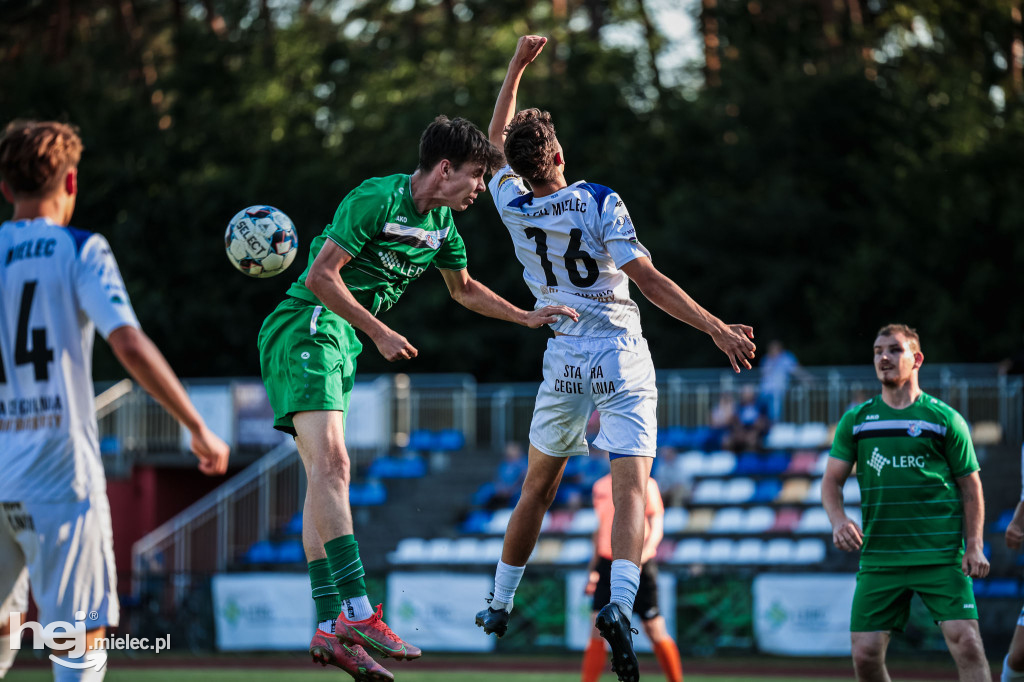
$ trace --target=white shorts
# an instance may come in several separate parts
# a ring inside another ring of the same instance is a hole
[[[83,612],[86,631],[103,626],[116,626],[119,621],[119,605],[116,592],[116,573],[113,549],[113,536],[109,505],[104,493],[82,501],[49,503],[13,502],[0,503],[0,591],[0,603],[7,611],[0,614],[0,618],[7,618],[7,613],[28,607],[24,595],[24,576],[26,567],[33,598],[39,611],[38,621],[44,625],[56,621],[76,622],[75,612]]]
[[[552,456],[586,455],[589,451],[585,436],[587,421],[596,407],[600,415],[600,432],[593,445],[612,454],[654,457],[656,453],[657,422],[656,417],[657,395],[655,372],[646,340],[638,336],[598,338],[590,337],[556,336],[548,341],[544,358],[543,381],[537,396],[530,432],[530,443],[540,451]]]

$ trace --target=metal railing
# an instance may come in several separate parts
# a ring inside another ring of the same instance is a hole
[[[987,377],[943,367],[921,375],[922,389],[954,407],[971,423],[992,422],[1000,424],[1003,443],[1017,444],[1024,440],[1024,380],[1018,377],[997,376],[993,368]],[[835,424],[851,405],[878,393],[878,383],[872,369],[868,368],[809,369],[807,379],[794,382],[787,391],[780,421],[801,423],[816,422]],[[658,426],[700,426],[710,424],[713,411],[723,396],[736,396],[746,384],[757,385],[759,376],[754,372],[738,376],[730,372],[683,371],[658,372]],[[479,442],[497,450],[510,440],[527,441],[537,384],[509,384],[478,386],[477,411],[477,431]]]
[[[306,478],[294,443],[290,440],[275,448],[249,467],[135,543],[132,550],[133,593],[139,595],[142,577],[155,574],[170,574],[183,577],[190,572],[222,572],[243,552],[258,540],[267,539],[273,531],[288,521],[297,510],[301,509],[306,487]],[[176,602],[184,596],[186,584],[173,583],[172,599]]]

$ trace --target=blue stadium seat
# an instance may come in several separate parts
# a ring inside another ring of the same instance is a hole
[[[434,445],[436,450],[445,451],[457,451],[462,449],[465,445],[465,437],[463,433],[456,429],[446,429],[436,433]]]
[[[1019,581],[1015,578],[989,578],[987,581],[987,588],[984,593],[986,597],[1007,597],[1016,598],[1020,593],[1020,586]]]
[[[350,486],[349,494],[351,506],[375,506],[384,504],[387,499],[387,490],[379,480],[374,479],[363,482],[353,482]]]
[[[375,459],[370,465],[366,473],[369,478],[383,479],[408,478],[419,478],[425,476],[427,472],[427,465],[419,456],[401,457],[382,456]]]
[[[407,446],[407,450],[418,451],[427,451],[435,449],[435,438],[432,431],[424,429],[414,430],[410,435],[409,442]]]
[[[251,564],[274,563],[276,556],[276,552],[273,544],[267,540],[254,543],[246,552],[242,557],[242,562]]]
[[[788,452],[784,451],[775,451],[767,455],[761,462],[761,468],[760,473],[764,475],[779,475],[786,471],[789,466],[790,460],[790,456]]]
[[[460,526],[460,530],[464,533],[470,533],[474,534],[486,532],[486,528],[491,516],[490,512],[482,510],[475,510],[470,513]]]
[[[781,491],[782,487],[782,483],[779,479],[771,478],[769,479],[762,479],[757,482],[757,486],[753,497],[750,501],[758,503],[769,503],[774,501]]]
[[[286,534],[292,535],[297,534],[301,535],[302,531],[302,527],[303,515],[301,511],[293,515],[292,517],[282,530]]]
[[[761,456],[754,452],[745,452],[739,455],[733,474],[737,475],[746,476],[761,474]]]
[[[990,532],[1003,534],[1014,517],[1015,507],[1002,511],[997,519],[990,524]]]
[[[301,540],[287,540],[279,543],[274,547],[274,563],[281,563],[285,564],[296,563],[306,563],[306,558]]]

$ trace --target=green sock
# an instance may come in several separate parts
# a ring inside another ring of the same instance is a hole
[[[337,588],[338,595],[340,600],[364,596],[367,594],[364,578],[365,573],[359,557],[358,544],[352,534],[339,537],[329,541],[324,545],[331,568],[331,577]]]
[[[336,619],[341,609],[341,600],[336,587],[331,578],[330,564],[326,558],[312,561],[308,563],[308,571],[311,585],[312,595],[315,604],[318,622]]]

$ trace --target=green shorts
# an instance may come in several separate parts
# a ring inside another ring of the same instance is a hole
[[[974,596],[972,579],[963,575],[959,564],[897,567],[877,567],[861,568],[856,577],[856,586],[852,605],[851,632],[868,632],[897,630],[902,631],[909,619],[911,599],[914,593],[918,594],[936,622],[951,620],[978,619],[978,614]]]
[[[274,428],[295,435],[292,417],[296,412],[315,410],[339,410],[347,413],[356,370],[356,360],[363,347],[349,322],[325,308],[289,296],[265,319],[259,334],[258,343],[262,376],[275,417]]]

